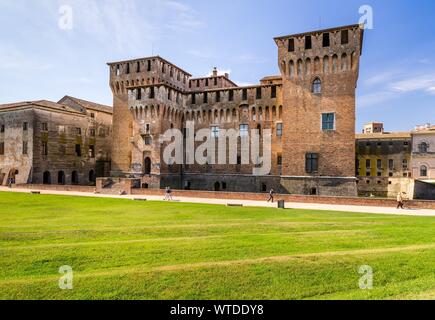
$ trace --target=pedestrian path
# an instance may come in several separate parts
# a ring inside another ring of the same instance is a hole
[[[397,210],[396,208],[348,205],[336,205],[308,203],[292,203],[285,203],[285,209],[296,209],[317,210],[362,213],[383,214],[398,215],[421,216],[430,216],[435,217],[435,210],[423,209],[411,209]],[[277,208],[277,203],[268,203],[265,201],[240,200],[213,199],[207,198],[177,197],[175,190],[173,196],[173,202],[192,203],[227,205],[242,205],[246,207],[264,207]],[[125,199],[135,200],[163,201],[164,196],[132,195],[109,195],[90,193],[66,191],[42,190],[33,189],[32,191],[38,191],[42,194],[61,195],[76,196]],[[10,189],[6,187],[0,187],[0,192],[11,192],[30,193],[31,190],[25,189]]]

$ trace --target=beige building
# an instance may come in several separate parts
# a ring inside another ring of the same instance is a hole
[[[435,125],[425,125],[416,127],[412,134],[412,165],[413,177],[418,180],[420,180],[435,183]]]
[[[255,86],[238,86],[225,75],[219,76],[215,71],[211,77],[194,78],[187,72],[161,57],[150,57],[109,63],[110,73],[110,84],[113,94],[114,115],[113,122],[114,137],[112,148],[112,177],[135,179],[135,184],[146,188],[163,188],[167,186],[174,188],[261,192],[272,188],[283,193],[329,195],[356,195],[355,160],[355,93],[359,72],[359,63],[362,52],[363,32],[359,25],[348,26],[279,37],[274,39],[277,48],[279,75],[265,77]],[[160,141],[159,136],[170,128],[185,130],[187,121],[194,121],[196,130],[208,127],[215,137],[223,129],[234,129],[240,132],[257,129],[261,132],[265,129],[272,129],[272,167],[269,175],[253,176],[253,169],[257,164],[242,164],[240,145],[237,151],[237,163],[224,165],[208,164],[169,164],[163,162],[163,150],[168,145]]]
[[[412,143],[410,132],[385,132],[382,123],[370,123],[364,127],[363,134],[356,134],[356,173],[358,177],[358,195],[364,196],[395,197],[398,192],[405,192],[412,195],[411,149]]]
[[[94,184],[97,177],[109,174],[110,164],[112,108],[67,96],[57,103],[43,100],[0,105],[0,185],[6,185],[11,181],[20,184],[32,183],[37,184],[71,184],[90,185]]]

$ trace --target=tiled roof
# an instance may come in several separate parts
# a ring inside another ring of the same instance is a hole
[[[83,108],[92,110],[104,112],[112,114],[113,112],[113,108],[109,106],[100,104],[85,100],[69,96],[64,96],[58,103],[62,103],[64,99],[68,98],[72,100]]]
[[[81,114],[81,113],[73,108],[69,107],[69,106],[54,102],[45,100],[39,100],[37,101],[28,101],[6,104],[0,105],[0,111],[6,111],[23,108],[27,108],[38,107],[42,108],[55,110],[59,111],[70,112],[74,113]]]

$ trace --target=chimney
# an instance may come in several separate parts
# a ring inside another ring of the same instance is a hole
[[[229,74],[227,73],[225,73],[225,78],[229,78]]]
[[[217,77],[218,76],[218,72],[216,67],[214,67],[213,72],[213,77]]]

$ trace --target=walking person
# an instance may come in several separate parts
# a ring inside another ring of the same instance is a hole
[[[397,196],[397,209],[404,209],[404,205],[403,200],[402,193],[399,192]]]
[[[166,187],[165,190],[165,194],[164,201],[169,201],[169,187]]]
[[[169,186],[167,191],[168,195],[168,201],[172,201],[173,200],[172,197],[172,191],[170,187]]]
[[[275,192],[273,188],[272,188],[269,193],[269,197],[267,201],[268,203],[270,202],[274,203],[274,196]]]

